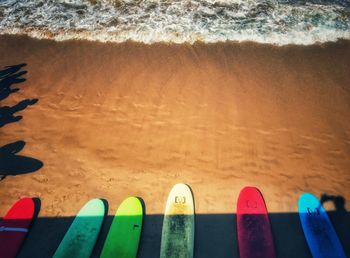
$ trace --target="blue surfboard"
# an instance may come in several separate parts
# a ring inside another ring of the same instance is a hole
[[[314,258],[346,258],[343,248],[325,210],[319,200],[313,195],[309,193],[305,193],[300,196],[298,206],[299,213],[300,219],[305,236],[311,253]]]

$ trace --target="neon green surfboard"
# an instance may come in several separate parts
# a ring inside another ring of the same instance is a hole
[[[103,258],[110,258],[114,257],[119,258],[136,258],[138,250],[139,243],[142,227],[143,212],[143,208],[141,203],[139,199],[135,197],[128,197],[122,202],[117,211],[113,220],[108,234],[100,257]]]
[[[194,213],[194,202],[192,193],[188,185],[182,184],[176,184],[172,189],[168,197],[163,223],[161,245],[160,258],[192,258],[194,249],[194,234],[195,230]]]
[[[93,199],[84,205],[75,218],[60,244],[53,257],[54,258],[89,258],[92,252],[99,234],[105,214],[105,206],[102,200],[98,199]]]

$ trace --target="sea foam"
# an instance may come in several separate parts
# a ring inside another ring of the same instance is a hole
[[[335,41],[339,39],[350,39],[350,0],[315,0],[311,1],[301,0],[224,0],[220,1],[210,0],[99,0],[1,0],[0,5],[0,34],[24,34],[37,38],[47,38],[57,40],[82,39],[105,42],[123,42],[130,40],[151,44],[157,42],[192,43],[199,41],[208,43],[228,41],[251,41],[278,45],[295,44],[309,45],[319,42]]]

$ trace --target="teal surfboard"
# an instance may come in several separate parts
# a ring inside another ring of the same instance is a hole
[[[299,213],[300,219],[305,236],[311,253],[314,258],[346,258],[344,253],[343,248],[323,206],[315,196],[309,193],[305,193],[300,196],[298,206]]]
[[[143,208],[141,203],[139,199],[135,197],[129,197],[124,200],[119,207],[117,211],[113,220],[102,250],[100,258],[110,258],[114,257],[119,258],[136,258],[138,249],[141,232],[142,228],[143,212]]]
[[[194,210],[194,202],[191,190],[186,184],[176,184],[172,189],[167,200],[163,223],[161,243],[160,258],[192,258],[194,249],[194,235],[195,231]]]
[[[104,219],[105,213],[105,206],[102,200],[98,199],[92,199],[81,209],[75,218],[71,225],[60,244],[53,257],[56,258],[89,258],[92,252],[99,234]]]

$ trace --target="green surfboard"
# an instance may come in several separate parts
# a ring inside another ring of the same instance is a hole
[[[176,184],[172,189],[168,197],[163,223],[161,243],[160,258],[192,258],[194,249],[194,234],[195,230],[194,213],[194,202],[191,190],[186,184]]]
[[[114,257],[121,258],[136,258],[138,250],[139,242],[142,228],[143,212],[143,208],[141,203],[139,199],[135,197],[128,197],[121,203],[117,211],[113,220],[108,234],[100,257],[103,258],[110,258]]]
[[[54,258],[89,258],[92,252],[99,234],[105,214],[105,206],[102,200],[98,199],[93,199],[84,205],[75,218],[60,244],[53,257]]]

